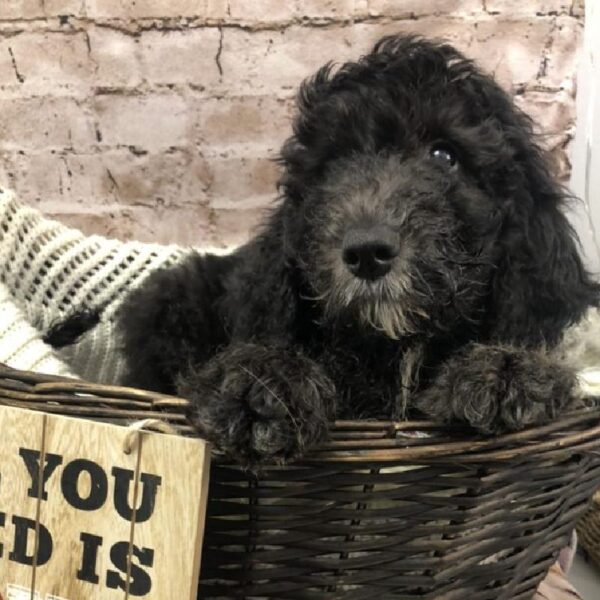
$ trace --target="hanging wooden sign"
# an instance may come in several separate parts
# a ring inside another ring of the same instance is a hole
[[[143,598],[148,600],[195,599],[199,576],[200,556],[207,497],[210,453],[208,445],[201,440],[132,430],[121,426],[0,406],[0,600],[102,600]]]

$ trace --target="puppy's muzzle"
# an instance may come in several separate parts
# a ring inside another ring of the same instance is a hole
[[[360,228],[351,228],[345,235],[342,247],[342,258],[347,268],[352,274],[361,279],[373,281],[384,276],[391,270],[393,262],[399,253],[398,236],[392,229],[386,226],[379,225],[374,227]]]

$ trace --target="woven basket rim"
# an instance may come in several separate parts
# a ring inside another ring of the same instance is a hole
[[[354,462],[358,463],[441,462],[450,460],[466,463],[515,461],[537,454],[540,459],[600,450],[600,407],[567,413],[550,423],[513,433],[487,437],[478,436],[462,427],[421,420],[404,421],[378,420],[339,420],[331,423],[331,440],[308,451],[300,463]],[[189,402],[182,398],[129,387],[96,384],[64,377],[19,370],[0,364],[0,404],[55,414],[85,418],[96,418],[127,426],[133,421],[151,417],[169,422],[182,435],[199,437],[184,415]]]

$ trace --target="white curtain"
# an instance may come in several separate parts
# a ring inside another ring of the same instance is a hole
[[[600,276],[600,2],[596,0],[586,0],[584,47],[582,51],[577,84],[577,126],[572,155],[571,189],[583,202],[572,209],[571,219],[580,237],[587,262],[591,270]]]

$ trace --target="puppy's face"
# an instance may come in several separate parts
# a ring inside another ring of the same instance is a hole
[[[295,135],[284,147],[282,155],[287,172],[283,182],[295,220],[303,222],[296,252],[314,296],[329,319],[353,318],[394,338],[416,333],[430,334],[479,321],[499,253],[499,234],[512,192],[507,183],[518,186],[518,146],[511,143],[509,130],[502,124],[503,112],[517,114],[504,92],[452,49],[407,40],[387,53],[379,51],[344,67],[333,76],[329,70],[322,71],[301,90],[300,115],[295,124]],[[477,83],[481,81],[499,97],[495,99]]]
[[[374,154],[358,154],[332,162],[320,183],[309,190],[304,205],[306,228],[305,275],[328,317],[333,319],[349,315],[393,338],[434,328],[450,329],[460,321],[475,320],[485,294],[492,264],[499,215],[495,202],[478,187],[461,165],[455,149],[446,141],[420,144],[411,151]]]

